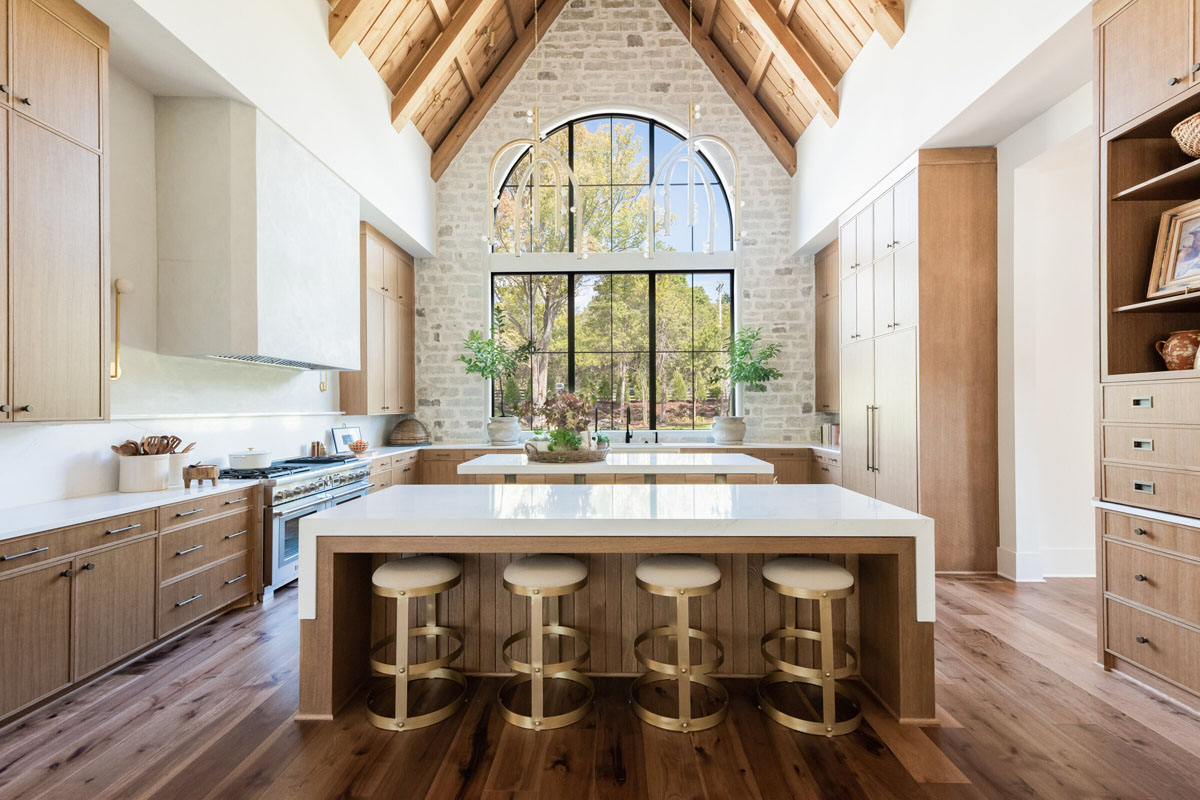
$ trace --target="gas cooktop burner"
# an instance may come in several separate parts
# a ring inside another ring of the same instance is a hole
[[[265,468],[243,469],[237,469],[225,468],[221,470],[220,477],[230,479],[270,479],[305,472],[309,470],[302,466],[273,465]]]
[[[338,464],[350,461],[354,461],[358,457],[351,455],[330,455],[328,456],[319,456],[301,457],[286,459],[281,463],[288,464],[313,464],[317,465]]]

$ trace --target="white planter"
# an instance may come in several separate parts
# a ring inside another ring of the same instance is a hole
[[[519,417],[511,416],[492,417],[486,427],[491,445],[513,445],[518,444],[521,430]]]
[[[119,456],[119,492],[146,492],[168,489],[169,475],[169,454],[144,456]]]
[[[743,442],[747,427],[742,416],[715,416],[712,431],[713,442],[721,444],[739,444]]]

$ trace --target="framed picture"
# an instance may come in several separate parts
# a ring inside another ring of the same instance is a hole
[[[358,441],[361,437],[360,428],[355,426],[347,426],[331,429],[334,453],[338,455],[352,455],[353,453],[349,446],[353,442]]]
[[[1148,299],[1182,293],[1200,288],[1200,201],[1194,201],[1165,212],[1161,218],[1147,295]]]

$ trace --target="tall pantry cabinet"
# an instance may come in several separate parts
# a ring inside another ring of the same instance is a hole
[[[936,567],[942,571],[995,571],[998,536],[996,397],[996,151],[988,147],[921,150],[839,220],[840,391],[842,486],[935,519]]]
[[[70,0],[0,0],[0,71],[5,77],[0,82],[0,145],[7,192],[1,192],[0,235],[6,239],[4,271],[8,280],[0,280],[0,328],[0,421],[99,420],[107,416],[108,219],[107,132],[107,27]]]

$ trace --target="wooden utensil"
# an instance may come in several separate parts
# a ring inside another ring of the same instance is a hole
[[[174,454],[179,445],[182,443],[182,439],[176,435],[170,435],[166,437],[166,448],[164,452]]]
[[[127,440],[119,446],[113,446],[114,451],[123,456],[139,456],[141,452],[139,443],[132,440]]]
[[[196,442],[191,442],[180,452],[185,453],[190,452],[196,444]]]

